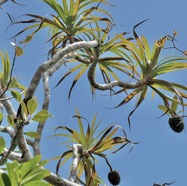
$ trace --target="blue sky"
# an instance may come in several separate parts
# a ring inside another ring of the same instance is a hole
[[[116,97],[103,96],[103,92],[97,91],[95,99],[92,101],[91,93],[88,82],[85,75],[76,86],[72,94],[70,103],[67,98],[71,80],[75,76],[71,76],[55,89],[51,90],[51,104],[50,111],[55,117],[48,120],[45,130],[42,145],[42,151],[45,159],[59,155],[65,150],[64,146],[60,146],[62,138],[49,138],[54,132],[55,127],[61,125],[66,125],[73,128],[76,124],[76,120],[70,118],[74,114],[77,107],[82,115],[91,121],[95,113],[97,113],[98,121],[102,119],[101,129],[110,124],[116,123],[121,125],[125,128],[128,138],[134,141],[140,142],[140,144],[134,146],[132,151],[128,153],[129,148],[125,149],[114,155],[109,155],[109,160],[113,168],[119,171],[121,175],[121,186],[152,186],[154,182],[161,184],[167,182],[177,181],[172,186],[183,186],[187,184],[187,137],[186,133],[176,134],[169,128],[167,116],[157,119],[162,113],[156,106],[162,102],[157,96],[153,101],[149,93],[147,97],[131,118],[132,130],[130,131],[128,127],[127,119],[129,112],[134,108],[135,100],[132,100],[129,104],[116,109],[107,109],[103,107],[112,107],[119,103],[124,95]],[[173,1],[159,0],[156,1],[144,0],[139,1],[135,0],[110,0],[109,2],[115,5],[115,7],[106,6],[106,10],[111,12],[116,25],[113,30],[114,34],[126,31],[132,33],[133,26],[143,20],[149,18],[149,20],[137,28],[138,34],[146,36],[151,44],[156,40],[171,33],[175,29],[179,32],[177,46],[183,50],[187,50],[187,11],[186,13],[187,2],[184,0]],[[47,37],[46,30],[37,34],[35,38],[25,49],[25,55],[17,59],[14,73],[23,82],[28,85],[31,77],[39,65],[46,60],[46,54],[49,48],[49,44],[45,44]],[[28,6],[19,6],[10,2],[6,3],[3,7],[16,17],[25,13],[36,13],[44,16],[50,13],[49,8],[36,0],[29,1],[16,0]],[[10,54],[13,53],[13,49],[8,39],[20,30],[19,26],[11,26],[6,35],[4,35],[9,21],[7,15],[2,11],[0,11],[0,20],[1,24],[0,29],[0,48],[8,50]],[[167,80],[175,81],[187,85],[186,72],[179,72],[174,74],[169,74],[166,76]],[[109,184],[107,180],[108,167],[104,168],[104,159],[96,166],[107,186]],[[52,78],[50,83],[52,88],[59,79],[66,72],[66,66],[64,69],[60,69]],[[163,50],[162,56],[181,54],[174,50]],[[39,90],[36,94],[39,98],[39,102],[42,103],[43,95],[41,94],[42,88],[42,83]],[[54,171],[56,162],[50,162],[48,168]],[[62,170],[62,176],[66,177],[68,166],[65,166]],[[108,91],[105,95],[110,93]]]

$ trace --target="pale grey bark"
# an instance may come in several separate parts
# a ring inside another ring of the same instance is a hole
[[[7,2],[9,0],[0,0],[0,6]]]
[[[68,53],[76,51],[77,49],[84,48],[84,49],[93,48],[97,46],[99,44],[97,40],[93,40],[95,41],[88,41],[90,42],[83,41],[72,44],[58,51],[52,58],[45,62],[39,67],[34,75],[28,88],[24,100],[26,102],[33,97],[36,90],[42,77],[44,77],[44,87],[45,97],[44,101],[43,108],[44,109],[48,110],[49,102],[49,96],[48,77],[57,70],[59,69],[62,64],[64,64],[67,58],[72,56],[68,56]],[[39,154],[40,152],[39,145],[40,139],[36,139],[35,141],[34,150],[35,154]],[[27,157],[30,157],[30,154],[28,150],[26,150],[26,143],[24,143],[19,146],[23,148],[22,150],[26,153],[27,151]],[[45,123],[43,122],[44,123],[39,123],[38,127],[38,131],[41,136],[41,134]],[[22,137],[18,138],[19,139],[23,139],[23,135]]]
[[[66,62],[65,58],[62,58],[48,70],[44,73],[43,78],[44,95],[44,99],[42,109],[44,110],[48,110],[49,106],[50,98],[50,94],[49,81],[49,77],[61,67],[62,65],[66,63]],[[43,127],[44,129],[45,122],[41,122],[38,124],[37,131],[40,136],[40,138],[36,138],[34,141],[33,146],[34,153],[35,155],[40,154],[40,147],[39,147],[42,135]]]
[[[61,59],[64,57],[64,60],[66,60],[65,54],[66,56],[69,53],[81,48],[87,49],[96,47],[99,44],[97,40],[92,40],[94,41],[87,41],[89,42],[83,41],[74,43],[58,51],[52,58],[45,62],[39,67],[34,75],[28,88],[27,91],[25,98],[25,100],[27,100],[31,99],[34,94],[39,83],[44,73],[48,70],[56,63]]]
[[[75,144],[72,146],[73,152],[73,162],[71,172],[69,178],[70,181],[75,182],[76,178],[76,173],[80,158],[81,153],[79,152],[83,152],[83,148],[81,144]]]
[[[1,126],[0,127],[0,132],[8,133],[12,139],[15,135],[15,131],[12,127],[8,126],[7,127]]]
[[[0,93],[1,97],[0,98],[1,98],[1,102],[5,108],[8,114],[9,115],[15,117],[16,117],[16,112],[13,108],[12,104],[9,99],[8,100],[6,95],[7,94],[5,94],[3,89],[1,85],[1,81],[0,83]]]
[[[87,78],[88,76],[88,79],[90,83],[95,89],[104,91],[105,90],[111,90],[112,88],[117,86],[120,87],[127,89],[133,89],[143,86],[149,82],[147,82],[148,80],[137,81],[136,83],[129,83],[121,81],[118,81],[116,80],[106,84],[101,84],[97,82],[96,81],[94,78],[95,69],[97,65],[99,57],[99,48],[95,48],[95,55],[92,61],[92,63],[89,68]]]
[[[24,100],[25,103],[34,96],[36,90],[42,77],[43,77],[44,89],[44,96],[43,109],[48,110],[50,97],[49,82],[49,77],[65,63],[67,58],[75,56],[74,51],[81,48],[87,49],[89,48],[93,48],[99,45],[98,40],[93,40],[95,41],[88,41],[90,42],[83,41],[75,43],[74,43],[58,51],[52,58],[45,62],[41,65],[39,67],[36,71],[26,92],[26,94]],[[24,162],[32,158],[32,156],[28,146],[28,144],[24,136],[22,127],[18,128],[17,133],[16,133],[18,141],[18,145],[22,153],[22,157],[19,161]],[[78,184],[72,182],[64,179],[60,179],[55,175],[52,172],[50,176],[45,179],[50,183],[54,185],[73,186],[78,186]],[[36,139],[33,143],[30,143],[32,146],[34,150],[34,154],[40,154],[40,146],[39,148],[40,139]],[[74,155],[72,174],[74,178],[76,172],[75,171],[78,164],[77,160],[77,156],[75,157]],[[45,123],[46,122],[38,123],[38,127],[37,131],[40,135],[41,136]],[[17,113],[17,118],[22,113],[20,112],[21,113]],[[7,153],[7,157],[9,155],[10,151]],[[76,148],[75,150],[74,154],[75,152],[76,154]],[[76,147],[80,148],[79,146]],[[69,53],[72,52],[71,54]]]

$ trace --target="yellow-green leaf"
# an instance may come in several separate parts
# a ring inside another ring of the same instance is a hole
[[[18,57],[22,55],[23,55],[23,51],[20,47],[16,46],[15,47],[16,56],[18,56]]]
[[[7,114],[7,119],[8,123],[12,126],[14,126],[15,122],[14,124],[14,118],[12,116],[8,115]]]
[[[3,113],[0,113],[0,126],[3,120],[3,115],[4,117]]]
[[[33,116],[32,120],[38,122],[44,122],[50,117],[52,117],[51,113],[50,115],[49,112],[46,110],[42,110],[40,111],[35,115]]]
[[[19,102],[22,100],[22,96],[21,95],[18,91],[12,90],[11,89],[11,95]]]
[[[23,118],[25,114],[27,118],[28,114],[28,110],[26,105],[22,100],[21,105],[22,110],[21,108],[21,110]]]
[[[1,138],[0,136],[0,154],[2,154],[4,150],[5,146],[5,141],[2,136]]]
[[[40,136],[38,132],[31,131],[23,133],[31,138],[40,138]]]
[[[29,114],[31,115],[36,111],[37,107],[37,103],[35,99],[31,99],[27,102],[27,106]]]

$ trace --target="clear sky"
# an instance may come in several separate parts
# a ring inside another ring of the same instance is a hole
[[[117,97],[102,96],[109,95],[109,91],[105,93],[97,91],[95,99],[92,102],[92,99],[89,85],[85,75],[76,86],[72,93],[70,103],[67,99],[69,89],[71,85],[72,76],[66,80],[56,88],[51,90],[51,104],[50,111],[55,117],[48,121],[44,132],[42,152],[44,152],[44,159],[51,158],[61,154],[64,150],[64,146],[59,145],[63,138],[49,138],[54,132],[55,127],[61,125],[67,125],[73,128],[76,124],[76,120],[70,118],[74,114],[77,107],[82,115],[91,121],[95,113],[97,112],[98,121],[102,119],[101,129],[110,124],[114,123],[122,125],[126,130],[128,138],[132,140],[141,143],[134,146],[132,151],[128,153],[129,148],[125,148],[115,155],[109,155],[109,160],[115,170],[119,171],[121,175],[121,182],[120,186],[152,186],[154,182],[160,184],[176,181],[172,186],[183,186],[187,185],[187,134],[183,132],[179,134],[174,133],[169,127],[167,116],[157,119],[162,113],[156,106],[162,102],[157,96],[153,101],[149,93],[146,99],[131,118],[132,130],[130,131],[128,127],[127,117],[134,106],[136,100],[132,100],[129,104],[116,109],[107,109],[104,107],[112,107],[117,105],[122,99],[124,95]],[[113,30],[114,34],[126,31],[132,33],[133,26],[143,20],[149,18],[149,20],[136,29],[139,35],[145,35],[151,44],[156,40],[166,35],[171,34],[174,29],[179,32],[177,46],[183,50],[187,50],[187,12],[186,10],[187,4],[186,0],[171,1],[161,0],[154,1],[146,0],[110,0],[109,2],[115,5],[115,7],[106,6],[106,10],[111,12],[116,25]],[[25,48],[25,56],[18,58],[14,72],[27,86],[30,82],[30,78],[40,64],[46,60],[46,54],[49,48],[49,44],[45,44],[47,37],[47,31],[45,30],[36,35],[35,39]],[[3,7],[16,18],[16,17],[25,13],[36,13],[44,16],[51,13],[47,6],[43,6],[39,0],[26,1],[22,0],[16,0],[28,6],[21,6],[8,2]],[[2,11],[0,11],[0,48],[5,49],[13,53],[13,49],[8,39],[20,30],[20,26],[11,26],[8,30],[6,37],[5,36],[6,29],[9,22],[7,15]],[[187,85],[186,71],[165,76],[166,80],[176,81]],[[104,160],[103,159],[96,167],[101,174],[103,179],[107,186],[110,184],[107,179],[108,167],[104,168]],[[67,70],[65,66],[64,69],[60,69],[52,78],[50,83],[52,88]],[[162,56],[181,54],[174,50],[163,50]],[[56,162],[49,162],[48,168],[54,171]],[[43,96],[40,89],[36,94],[42,102]],[[62,176],[67,177],[67,165],[62,171]]]

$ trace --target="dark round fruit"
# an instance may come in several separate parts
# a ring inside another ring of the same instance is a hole
[[[170,117],[169,120],[169,124],[172,130],[175,132],[179,133],[183,131],[184,129],[184,123],[181,117],[177,116],[175,117]]]
[[[108,178],[109,182],[113,185],[118,185],[120,182],[120,176],[119,172],[114,170],[114,171],[109,172],[108,174]]]

